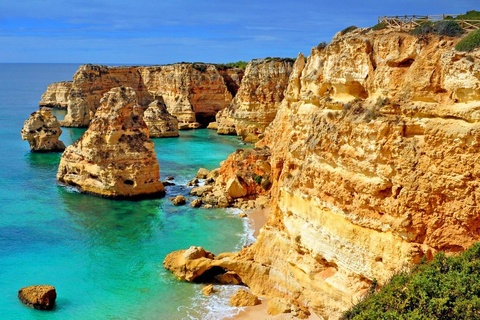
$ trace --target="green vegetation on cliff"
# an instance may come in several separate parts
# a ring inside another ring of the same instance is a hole
[[[471,32],[464,38],[459,42],[456,44],[455,49],[458,51],[469,51],[474,49],[480,47],[480,30],[476,30],[476,31]]]
[[[343,319],[480,319],[480,243],[476,243],[473,247],[462,253],[448,257],[442,252],[438,253],[430,263],[424,259],[410,271],[401,272],[393,277],[381,290],[377,290],[375,280],[369,293],[363,300],[344,313]]]

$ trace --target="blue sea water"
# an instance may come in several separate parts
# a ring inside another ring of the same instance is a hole
[[[218,209],[195,209],[188,206],[174,207],[167,198],[179,194],[188,195],[188,188],[179,185],[168,187],[166,198],[134,202],[110,200],[78,193],[73,190],[57,185],[55,178],[60,155],[30,153],[27,141],[21,141],[20,131],[24,122],[32,112],[38,109],[38,102],[48,83],[71,79],[78,66],[74,64],[0,64],[0,309],[0,319],[169,319],[214,318],[227,311],[221,303],[215,306],[200,294],[201,285],[180,282],[161,266],[165,255],[174,250],[187,248],[192,245],[200,245],[215,253],[237,250],[248,241],[246,224],[234,212]],[[210,130],[182,131],[180,138],[154,139],[162,179],[172,174],[178,184],[183,184],[194,176],[199,167],[213,169],[232,152],[241,146],[235,137],[220,136]],[[17,291],[22,287],[36,284],[50,284],[56,287],[58,296],[56,309],[49,312],[34,310],[22,305],[17,297]],[[64,128],[61,138],[67,146],[80,137],[84,130]],[[59,110],[55,112],[61,119],[66,111]],[[216,316],[209,315],[208,310],[218,312]]]

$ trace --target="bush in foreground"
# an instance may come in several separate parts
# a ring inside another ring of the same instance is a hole
[[[459,42],[456,44],[455,49],[458,51],[470,51],[476,48],[480,47],[480,30],[476,30],[476,31],[471,32],[464,38]]]
[[[375,293],[375,286],[367,297],[343,314],[343,319],[480,319],[480,242],[468,250],[460,254],[448,257],[443,253],[438,253],[430,263],[423,258],[419,265],[407,272],[402,272],[394,276],[382,289]]]

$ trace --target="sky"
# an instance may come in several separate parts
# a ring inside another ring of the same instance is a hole
[[[458,14],[474,9],[480,11],[480,0],[438,0],[434,1],[412,0],[402,1],[380,0],[367,1],[357,0],[306,0],[257,0],[253,1],[203,0],[151,1],[137,0],[0,0],[0,63],[93,63],[116,64],[163,64],[179,62],[202,62],[221,63],[265,57],[296,57],[300,51],[308,55],[312,47],[323,41],[329,42],[336,32],[349,26],[368,27],[375,25],[378,17],[383,15],[428,14]]]

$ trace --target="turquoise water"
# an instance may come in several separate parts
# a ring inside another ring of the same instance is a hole
[[[52,82],[70,79],[79,65],[61,64],[0,64],[0,257],[0,319],[180,319],[195,317],[212,307],[199,295],[200,285],[179,282],[163,268],[162,263],[166,253],[198,244],[216,253],[236,250],[246,243],[246,224],[232,212],[218,209],[194,209],[187,206],[175,207],[166,199],[177,194],[188,194],[188,189],[179,185],[167,187],[167,198],[133,202],[109,200],[82,194],[57,185],[55,178],[60,154],[30,154],[27,142],[21,140],[20,131],[24,121],[38,106],[38,102],[47,85]],[[218,136],[210,130],[182,131],[180,138],[154,139],[162,179],[171,174],[177,183],[183,183],[192,178],[199,167],[214,168],[240,145],[235,137]],[[57,307],[51,312],[33,310],[21,304],[17,297],[17,289],[34,284],[52,284],[58,289]],[[80,137],[84,129],[64,129],[61,139],[68,145]],[[56,111],[60,119],[65,112]]]

